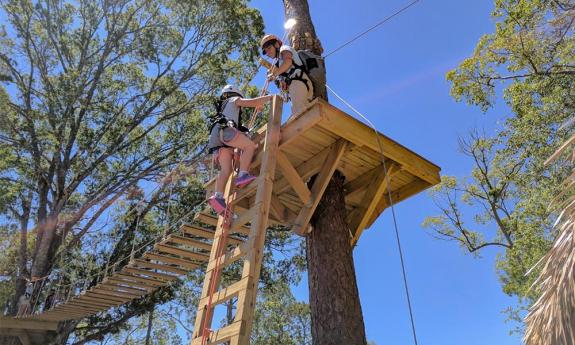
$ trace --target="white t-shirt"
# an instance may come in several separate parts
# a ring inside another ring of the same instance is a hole
[[[292,58],[292,65],[288,71],[285,72],[291,77],[297,69],[296,68],[293,64],[297,64],[297,65],[301,66],[303,63],[297,52],[293,47],[286,45],[282,45],[280,48],[280,54],[278,60],[278,66],[281,66],[284,62],[284,61],[282,57],[282,52],[287,51],[291,52]]]
[[[236,97],[231,97],[228,99],[226,104],[223,110],[222,109],[222,114],[228,119],[229,119],[233,120],[237,125],[239,122],[240,107],[235,104],[235,102],[241,97],[234,96]]]

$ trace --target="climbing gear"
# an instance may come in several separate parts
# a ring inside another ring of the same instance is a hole
[[[295,59],[292,59],[292,63],[293,67],[280,75],[282,77],[275,83],[278,84],[283,81],[289,86],[292,81],[296,80],[304,83],[309,92],[310,87],[309,82],[313,85],[314,98],[318,97],[321,89],[326,82],[325,75],[325,63],[322,57],[313,53],[311,50],[300,50],[296,52],[302,64],[295,63]],[[278,68],[279,66],[279,61],[275,63]]]
[[[241,98],[244,95],[236,88],[232,85],[226,85],[221,91],[222,97],[214,103],[215,110],[215,114],[207,117],[209,121],[208,132],[211,136],[214,127],[219,126],[218,137],[221,145],[214,146],[209,148],[208,153],[212,154],[222,147],[230,147],[224,144],[230,141],[238,134],[237,131],[243,132],[247,132],[250,130],[242,125],[242,107],[239,108],[238,119],[237,123],[233,120],[226,117],[223,113],[230,99],[231,98],[223,98],[227,94],[233,93],[238,94]]]
[[[256,179],[256,176],[254,176],[250,174],[245,174],[241,176],[240,176],[235,179],[235,185],[237,188],[241,188],[247,185]]]
[[[243,98],[244,97],[242,92],[237,88],[233,85],[229,84],[222,88],[220,95],[223,96],[228,93],[233,93],[237,94],[241,97]]]

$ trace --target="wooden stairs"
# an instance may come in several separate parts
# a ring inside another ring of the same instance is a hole
[[[141,297],[199,268],[205,269],[205,277],[192,338],[191,345],[220,344],[249,344],[254,309],[262,259],[266,230],[271,223],[290,227],[296,234],[303,235],[311,230],[309,222],[335,170],[341,171],[345,177],[347,219],[350,229],[350,246],[355,245],[361,235],[391,203],[386,190],[390,189],[392,202],[397,203],[439,182],[439,168],[435,165],[324,101],[316,100],[302,113],[292,117],[281,126],[282,102],[276,95],[273,99],[271,112],[268,122],[259,132],[260,149],[256,154],[252,167],[256,180],[241,190],[233,190],[231,178],[225,189],[226,200],[236,214],[236,218],[215,217],[204,211],[196,215],[194,224],[184,224],[174,233],[168,235],[140,258],[133,259],[117,272],[112,272],[99,284],[41,314],[26,316],[37,320],[56,321],[82,318]],[[211,330],[214,307],[233,298],[237,300],[234,322],[216,330]],[[224,287],[219,285],[222,268],[243,259],[242,275],[238,281]],[[306,183],[313,175],[317,176],[311,190]],[[214,188],[212,180],[206,187],[208,194]],[[210,328],[209,339],[201,336]]]

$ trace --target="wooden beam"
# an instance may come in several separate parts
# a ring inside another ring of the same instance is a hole
[[[432,186],[426,181],[420,179],[416,179],[408,184],[392,192],[392,202],[395,204],[404,200],[411,196],[420,192]],[[380,199],[373,212],[370,216],[367,226],[369,228],[377,218],[389,205],[389,199],[388,195],[384,195],[386,196]]]
[[[361,190],[365,189],[367,185],[368,185],[375,179],[383,172],[383,165],[378,165],[378,166],[363,174],[353,180],[348,182],[344,184],[344,190],[347,197]],[[391,165],[393,161],[387,160],[386,165],[389,166]]]
[[[311,193],[310,191],[302,179],[285,154],[279,150],[277,153],[277,162],[282,172],[284,177],[289,183],[301,200],[304,205],[311,205]]]
[[[324,166],[323,166],[314,182],[312,189],[312,204],[308,206],[303,207],[295,220],[293,230],[297,234],[303,236],[307,229],[310,220],[322,196],[346,149],[348,142],[340,139],[330,147],[330,152]]]
[[[390,182],[394,175],[401,171],[397,165],[393,164],[388,166],[387,173],[382,167],[381,171],[369,185],[358,207],[351,212],[347,220],[353,235],[351,243],[356,243],[363,230],[366,226],[374,210],[380,199],[385,196]]]
[[[330,152],[331,147],[327,147],[321,151],[313,157],[297,166],[296,170],[303,180],[306,180],[312,176],[318,173],[325,162]],[[290,184],[285,178],[281,178],[274,182],[274,193],[279,196],[283,193],[290,188]]]

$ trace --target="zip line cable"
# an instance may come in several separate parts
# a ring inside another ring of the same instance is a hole
[[[347,46],[363,36],[377,28],[393,18],[397,16],[411,7],[421,0],[415,0],[413,1],[382,20],[366,30],[357,35],[351,39],[347,41],[338,47],[332,50],[323,56],[323,59],[331,55]]]
[[[351,110],[362,118],[371,126],[375,133],[379,148],[381,152],[382,162],[384,173],[386,174],[387,194],[391,208],[396,238],[400,259],[402,274],[408,307],[413,337],[415,345],[418,345],[416,330],[408,284],[403,252],[400,239],[398,223],[392,196],[390,178],[386,164],[384,150],[379,134],[374,124],[365,116],[348,102],[336,93],[329,85],[325,84],[326,88],[331,92],[342,102],[351,109]]]

